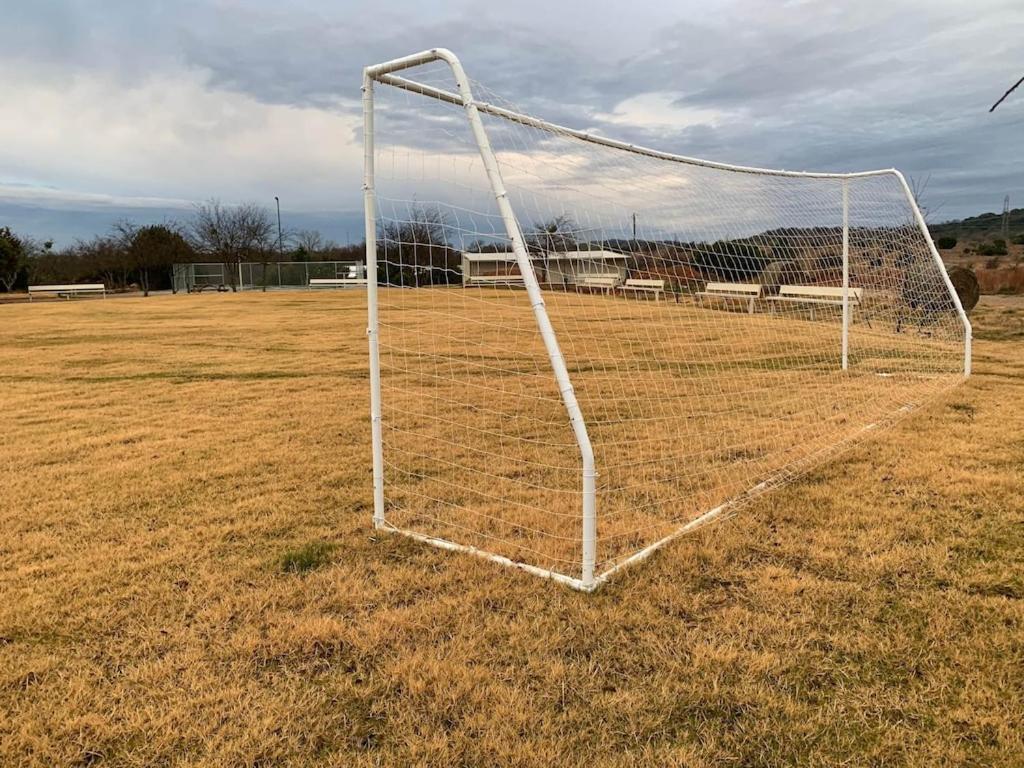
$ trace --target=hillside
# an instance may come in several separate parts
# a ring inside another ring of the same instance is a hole
[[[976,216],[929,225],[933,238],[946,237],[954,237],[960,240],[975,242],[1002,237],[1002,213],[984,213]],[[1024,234],[1024,207],[1010,210],[1009,223],[1009,241]]]

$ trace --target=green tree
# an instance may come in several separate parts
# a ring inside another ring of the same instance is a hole
[[[25,242],[20,238],[11,232],[10,227],[0,228],[0,281],[7,292],[11,291],[20,273],[26,266],[27,251]]]
[[[175,263],[185,263],[193,260],[194,250],[179,230],[173,224],[146,225],[135,231],[127,248],[128,258],[138,272],[140,284],[143,290],[144,296],[149,296],[151,278],[154,272],[165,271],[170,274]]]

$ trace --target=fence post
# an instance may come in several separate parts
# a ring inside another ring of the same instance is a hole
[[[848,185],[850,180],[843,178],[842,183],[842,343],[842,370],[848,370],[848,350],[850,317],[849,294],[849,204]]]

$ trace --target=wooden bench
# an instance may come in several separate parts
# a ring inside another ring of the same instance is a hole
[[[631,292],[635,295],[642,293],[651,293],[656,301],[665,293],[665,281],[662,279],[627,279],[624,285],[618,287],[620,291],[627,292]]]
[[[613,292],[622,279],[618,273],[600,273],[584,275],[578,278],[575,286],[577,293],[581,288],[591,290],[600,290],[607,294]]]
[[[748,302],[748,312],[753,315],[756,300],[761,297],[762,288],[760,284],[709,282],[706,286],[705,290],[694,294],[698,298],[698,302],[702,307],[704,298],[711,298],[735,301],[736,300]]]
[[[72,284],[42,285],[28,286],[29,301],[31,301],[34,294],[48,293],[52,293],[56,294],[58,298],[62,297],[68,299],[78,295],[91,295],[100,294],[102,298],[105,298],[105,285],[101,283],[97,284]]]
[[[366,286],[367,282],[366,278],[352,278],[322,279],[314,278],[309,280],[309,289],[318,288],[336,288],[357,287]]]
[[[767,297],[768,301],[772,302],[771,307],[774,314],[774,307],[776,302],[783,302],[806,305],[810,306],[810,316],[813,321],[815,314],[815,306],[822,305],[842,307],[843,301],[843,288],[828,286],[804,286],[782,285],[778,295]],[[863,288],[848,288],[848,298],[850,307],[856,307],[861,304],[863,296]]]

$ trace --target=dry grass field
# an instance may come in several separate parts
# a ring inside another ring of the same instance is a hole
[[[679,541],[590,595],[371,529],[364,296],[294,292],[38,303],[0,307],[0,402],[5,419],[0,450],[0,766],[679,765],[683,766],[1024,765],[1024,301],[985,297],[975,313],[975,377],[782,489],[760,497],[738,516]]]
[[[852,314],[849,371],[841,371],[841,315],[837,308],[818,308],[812,321],[806,305],[762,305],[759,312],[715,302],[634,300],[602,294],[548,291],[545,300],[594,449],[598,524],[597,572],[604,572],[653,542],[752,489],[777,485],[897,416],[908,412],[963,380],[963,328],[954,312],[934,314],[926,328],[897,326],[893,303],[882,298]],[[525,291],[494,288],[380,291],[385,496],[390,524],[493,552],[571,577],[581,575],[582,468],[579,451]]]

